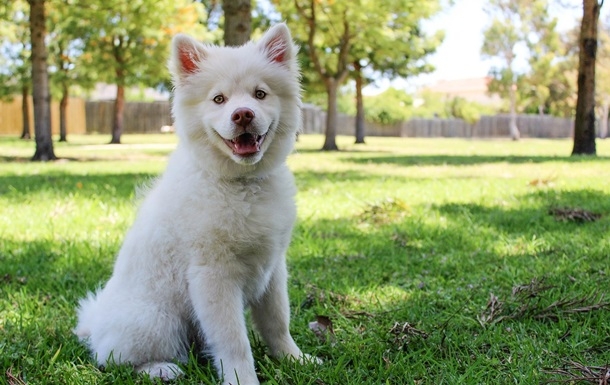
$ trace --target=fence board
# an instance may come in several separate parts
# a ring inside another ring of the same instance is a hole
[[[124,126],[123,133],[159,133],[162,126],[167,126],[172,125],[170,106],[169,102],[126,102],[124,108],[123,124]],[[85,106],[86,110],[86,124],[88,133],[110,133],[112,128],[114,109],[114,101],[88,101]]]
[[[21,135],[23,128],[22,105],[22,96],[16,96],[10,101],[4,101],[0,102],[0,134],[5,135]],[[69,98],[68,104],[66,110],[66,125],[67,134],[83,134],[86,132],[85,113],[85,103],[83,99],[77,98]],[[51,119],[52,131],[55,136],[59,133],[59,101],[52,101],[51,108]],[[29,117],[31,134],[34,135],[33,106],[31,96],[28,101],[29,107]]]

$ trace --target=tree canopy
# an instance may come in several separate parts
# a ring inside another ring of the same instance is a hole
[[[83,18],[88,21],[88,31],[85,51],[90,57],[86,68],[98,74],[100,80],[117,86],[114,118],[111,143],[119,143],[123,128],[123,112],[126,87],[143,85],[156,86],[167,80],[166,63],[171,37],[179,32],[188,32],[202,38],[204,34],[203,26],[200,22],[203,15],[203,8],[200,3],[195,3],[189,0],[132,0],[127,2],[120,0],[82,0],[80,6]]]
[[[440,9],[438,1],[395,0],[380,2],[372,0],[343,1],[317,0],[304,0],[282,1],[276,0],[274,4],[292,28],[295,39],[301,43],[302,51],[306,57],[303,67],[306,79],[317,78],[323,86],[327,96],[327,112],[325,138],[322,150],[336,150],[337,98],[339,87],[347,80],[351,73],[355,73],[357,82],[362,75],[361,71],[366,65],[381,75],[403,76],[414,75],[427,69],[424,58],[435,49],[441,40],[439,35],[428,38],[422,31],[420,23],[431,16]]]

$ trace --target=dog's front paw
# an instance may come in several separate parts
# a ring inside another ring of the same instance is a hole
[[[159,378],[163,381],[168,381],[173,380],[182,375],[183,371],[176,364],[167,362],[152,362],[141,365],[136,368],[139,373],[145,373],[149,375],[151,379]]]
[[[320,365],[323,363],[323,360],[319,358],[312,355],[303,353],[303,354],[299,356],[298,361],[299,363],[304,364],[308,364],[310,363]]]

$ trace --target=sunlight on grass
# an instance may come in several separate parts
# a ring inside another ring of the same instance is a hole
[[[367,138],[367,145],[354,145],[352,137],[338,137],[340,152],[319,152],[323,137],[303,134],[288,162],[298,182],[298,219],[289,253],[292,331],[300,346],[325,360],[321,367],[270,360],[258,338],[252,337],[258,373],[267,384],[534,384],[550,379],[544,368],[558,368],[568,360],[599,367],[610,364],[610,308],[583,302],[583,311],[567,312],[552,304],[566,297],[593,300],[609,292],[608,265],[610,246],[610,141],[597,140],[598,157],[569,157],[572,141],[528,139],[522,141],[400,138]],[[71,135],[68,143],[56,144],[57,163],[30,163],[34,143],[0,136],[0,372],[32,384],[152,383],[126,366],[99,370],[72,334],[77,299],[109,277],[116,252],[137,211],[137,187],[146,185],[164,170],[167,158],[178,141],[174,135],[123,136],[125,145],[108,146],[109,135]],[[176,384],[217,383],[211,365],[194,356],[184,365],[187,375]],[[522,287],[538,278],[552,286],[542,297],[525,300],[514,294],[515,287]],[[315,335],[308,325],[319,316],[327,317],[334,327],[327,335]],[[590,222],[552,215],[553,209],[592,213]],[[497,323],[483,321],[497,304],[496,314],[520,315]],[[549,306],[550,318],[543,321],[531,315],[534,306]]]

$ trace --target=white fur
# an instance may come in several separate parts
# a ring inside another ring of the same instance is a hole
[[[89,346],[99,365],[130,363],[139,371],[164,379],[172,379],[182,373],[175,362],[186,361],[190,345],[198,339],[212,355],[223,384],[244,385],[258,384],[244,316],[244,306],[250,306],[254,323],[273,356],[305,359],[289,333],[289,310],[285,256],[296,214],[294,196],[296,191],[293,177],[285,164],[285,158],[291,152],[300,122],[300,101],[296,53],[286,25],[279,24],[268,31],[259,41],[236,48],[205,46],[182,34],[174,38],[170,66],[175,86],[173,113],[180,142],[169,160],[167,170],[147,195],[118,255],[112,276],[103,289],[81,300],[75,332]],[[257,154],[242,156],[235,154],[222,139],[231,139],[245,129],[232,124],[231,115],[237,108],[250,108],[256,116],[247,130],[266,137]],[[213,98],[222,93],[226,102],[217,105]],[[259,88],[267,93],[262,100],[254,96]]]

